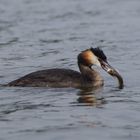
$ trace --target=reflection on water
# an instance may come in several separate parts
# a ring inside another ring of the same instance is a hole
[[[78,94],[76,95],[78,95],[78,99],[77,100],[79,104],[80,102],[80,105],[86,105],[91,106],[100,107],[104,104],[106,103],[104,97],[99,97],[100,93],[101,93],[102,89],[95,89],[91,88],[93,89],[80,90]]]

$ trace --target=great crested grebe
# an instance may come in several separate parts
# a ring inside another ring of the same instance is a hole
[[[86,50],[85,50],[80,53],[77,58],[78,60],[78,64],[80,71],[80,72],[68,69],[50,69],[38,71],[31,73],[20,78],[9,83],[8,82],[8,86],[13,86],[32,87],[73,87],[77,88],[88,87],[98,87],[103,86],[103,80],[99,73],[93,68],[92,69],[92,65],[96,65],[103,68],[104,70],[112,76],[116,77],[118,79],[119,83],[119,88],[123,88],[123,80],[120,74],[112,67],[108,64],[107,59],[107,58],[101,49],[97,48],[91,48]]]

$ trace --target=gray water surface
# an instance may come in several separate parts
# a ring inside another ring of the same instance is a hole
[[[103,140],[140,140],[140,85],[140,67],[139,63],[140,57],[140,0],[0,0],[0,84],[4,84],[16,79],[30,72],[50,68],[66,68],[73,69],[78,71],[77,60],[78,53],[92,46],[94,47],[99,46],[103,49],[111,65],[119,70],[124,79],[125,87],[121,91],[117,87],[117,81],[100,69],[100,71],[106,83],[102,89],[94,90],[90,91],[71,88],[44,88],[0,87],[0,140],[36,140],[40,139],[55,140]]]

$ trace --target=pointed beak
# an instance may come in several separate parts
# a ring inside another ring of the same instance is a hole
[[[118,71],[114,69],[111,65],[108,64],[108,62],[101,60],[100,63],[101,63],[101,67],[109,74],[112,76],[117,78],[119,83],[119,88],[122,89],[124,87],[123,80],[122,76],[120,75]]]

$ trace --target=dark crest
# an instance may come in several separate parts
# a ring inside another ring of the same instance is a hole
[[[92,48],[91,46],[90,50],[99,58],[105,61],[107,61],[107,58],[103,51],[99,48],[98,47],[96,48]]]

